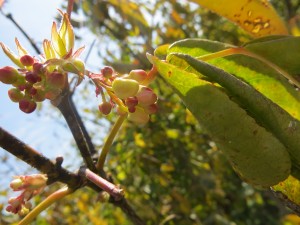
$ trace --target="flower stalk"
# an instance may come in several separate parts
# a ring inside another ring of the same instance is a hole
[[[49,196],[43,201],[38,205],[21,220],[18,225],[27,225],[31,223],[39,214],[55,202],[74,192],[74,189],[71,189],[66,186],[53,193]]]
[[[98,171],[102,170],[107,156],[109,150],[113,142],[113,141],[122,125],[124,121],[127,117],[127,113],[124,114],[119,116],[116,122],[112,128],[110,132],[106,141],[105,142],[99,157],[97,162],[96,167]]]

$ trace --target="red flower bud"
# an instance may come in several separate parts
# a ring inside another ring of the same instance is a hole
[[[20,99],[19,106],[20,110],[26,113],[31,113],[36,109],[37,105],[35,102],[27,99],[22,99],[21,101]]]
[[[9,90],[8,91],[8,95],[11,100],[11,101],[16,102],[18,102],[24,98],[24,94],[18,89],[17,88],[13,88]]]
[[[33,66],[33,72],[37,73],[38,74],[45,72],[44,71],[43,64],[39,63],[34,63]]]
[[[149,105],[144,108],[145,112],[149,114],[153,114],[157,112],[158,110],[158,105],[156,104],[153,104]]]
[[[136,96],[138,100],[139,104],[144,105],[142,106],[147,106],[153,104],[157,101],[157,95],[153,92],[151,88],[146,87],[142,87],[139,91]]]
[[[125,104],[126,104],[128,108],[135,107],[137,104],[138,106],[138,99],[135,97],[130,97],[125,100]]]
[[[104,77],[109,78],[113,75],[114,71],[112,67],[106,66],[105,67],[101,69],[101,72]]]
[[[51,87],[58,88],[56,89],[61,89],[65,86],[67,78],[65,74],[58,72],[55,71],[55,72],[50,73],[46,74],[46,81],[47,85],[49,85]]]
[[[32,57],[28,55],[24,55],[20,58],[20,62],[25,66],[32,66],[34,64],[34,60],[33,57]]]
[[[0,81],[4,83],[5,84],[12,84],[17,81],[19,76],[20,76],[19,72],[14,68],[9,66],[7,66],[0,69]]]
[[[107,102],[103,102],[103,103],[99,105],[99,111],[105,115],[108,115],[111,111],[112,107],[111,103]]]
[[[37,73],[29,71],[29,72],[26,73],[25,77],[26,81],[27,81],[33,84],[33,83],[40,82],[41,80],[41,78]]]

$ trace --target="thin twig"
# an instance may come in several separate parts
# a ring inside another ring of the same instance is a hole
[[[96,152],[94,144],[93,144],[90,136],[82,120],[82,118],[79,114],[77,109],[72,98],[72,96],[70,96],[69,101],[74,113],[80,127],[82,131],[84,137],[87,143],[89,150],[91,154],[92,155],[96,154]]]
[[[70,20],[71,18],[71,14],[73,10],[74,0],[68,0],[67,11],[67,13]]]
[[[64,117],[72,133],[77,145],[80,152],[84,160],[87,167],[93,171],[96,171],[96,168],[93,162],[92,157],[92,150],[87,142],[87,140],[83,133],[82,127],[79,121],[79,115],[74,114],[74,104],[71,104],[69,90],[66,90],[66,92],[62,97],[60,103],[56,106],[60,111]]]
[[[39,48],[38,48],[36,44],[33,40],[27,33],[19,24],[13,17],[11,13],[9,13],[5,14],[2,10],[0,10],[2,14],[14,24],[26,38],[30,43],[33,48],[36,52],[37,54],[41,54],[41,52]]]
[[[123,189],[121,189],[114,184],[96,174],[89,170],[89,169],[82,167],[80,170],[79,175],[80,175],[87,179],[108,193],[112,196],[113,196],[116,201],[120,200],[124,197],[124,193]]]
[[[47,174],[48,178],[48,184],[58,181],[62,182],[66,184],[71,187],[75,187],[80,186],[81,180],[79,176],[63,168],[58,164],[53,163],[51,160],[41,154],[37,151],[14,136],[2,128],[0,126],[0,147],[1,147],[18,158],[22,160],[31,166],[35,168],[41,172]]]
[[[122,210],[124,214],[126,214],[129,219],[134,223],[132,224],[139,225],[146,225],[146,224],[137,214],[134,209],[130,206],[125,198],[120,199],[122,200],[117,201],[111,198],[111,200],[110,202],[114,205],[118,207]]]

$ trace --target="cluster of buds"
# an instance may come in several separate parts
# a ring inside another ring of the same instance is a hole
[[[38,58],[30,55],[16,38],[16,43],[18,52],[18,56],[13,53],[9,48],[2,43],[0,44],[4,52],[18,68],[7,66],[0,69],[0,82],[14,86],[8,91],[8,95],[11,101],[18,103],[20,110],[26,113],[32,113],[36,108],[37,102],[41,102],[46,99],[53,100],[57,98],[68,84],[67,79],[67,73],[70,72],[77,74],[82,78],[84,74],[84,64],[81,60],[77,59],[83,48],[78,49],[75,53],[73,53],[74,41],[74,36],[73,29],[66,14],[61,13],[63,18],[62,21],[61,26],[57,31],[56,23],[53,23],[51,37],[51,41],[47,40],[44,40],[43,45],[44,54]]]
[[[97,87],[97,94],[101,94],[103,102],[99,106],[99,111],[106,115],[109,114],[114,106],[117,106],[117,112],[120,114],[124,113],[128,113],[128,119],[133,122],[137,124],[146,124],[149,120],[149,115],[157,112],[157,96],[150,87],[146,87],[153,78],[156,72],[152,70],[148,73],[143,70],[133,70],[129,73],[121,76],[115,73],[111,67],[104,67],[99,74],[91,74],[90,76],[93,80]],[[110,101],[108,103],[104,95],[103,89],[105,89],[110,97]]]
[[[31,204],[29,201],[31,198],[40,193],[41,193],[46,186],[47,178],[47,176],[43,174],[32,174],[34,175],[24,176],[15,176],[13,181],[10,183],[10,187],[11,187],[13,191],[21,191],[21,194],[19,196],[10,198],[8,202],[10,204],[6,207],[6,211],[16,214],[18,214],[22,216],[27,214],[31,208]]]

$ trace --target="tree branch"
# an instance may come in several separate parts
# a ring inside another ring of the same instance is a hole
[[[110,198],[110,202],[114,205],[120,208],[128,217],[133,223],[133,224],[138,225],[146,225],[146,224],[136,213],[131,206],[130,206],[125,198],[120,199],[122,200],[117,201],[112,198]]]
[[[49,159],[41,154],[37,151],[14,136],[5,130],[0,126],[0,146],[7,151],[36,169],[43,173],[47,174],[48,178],[48,184],[58,181],[62,182],[73,188],[81,185],[81,178],[77,175],[61,167],[61,161],[56,163],[53,162]]]
[[[79,150],[88,168],[93,171],[97,171],[94,163],[92,159],[92,152],[95,152],[94,148],[93,146],[91,150],[92,143],[88,144],[87,139],[83,132],[84,126],[75,108],[74,104],[72,104],[70,98],[71,98],[69,90],[66,90],[64,95],[63,93],[59,103],[56,106],[60,111],[64,117],[72,133]],[[85,130],[86,134],[88,133]]]
[[[2,14],[14,24],[26,38],[30,43],[32,47],[33,47],[37,54],[41,54],[41,52],[39,48],[38,48],[36,44],[33,40],[27,33],[19,24],[13,17],[11,13],[6,14],[1,10],[0,10]]]

